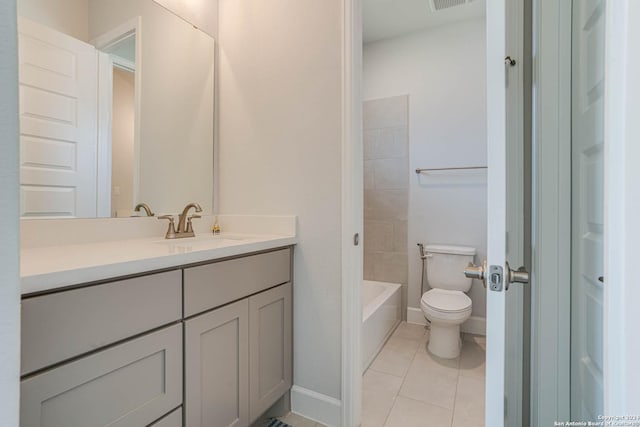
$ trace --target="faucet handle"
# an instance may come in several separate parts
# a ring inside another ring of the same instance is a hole
[[[167,232],[165,236],[165,239],[172,239],[176,238],[176,234],[175,225],[174,226],[175,219],[173,215],[163,215],[156,218],[161,219],[165,219],[169,220],[169,224]]]
[[[201,218],[201,215],[195,214],[191,215],[187,218],[187,223],[186,232],[189,233],[191,232],[192,234],[193,230],[192,219],[197,219]]]

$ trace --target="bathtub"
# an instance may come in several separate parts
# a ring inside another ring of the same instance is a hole
[[[361,338],[362,364],[363,372],[367,369],[401,320],[401,284],[371,281],[364,280],[362,287],[363,321]]]

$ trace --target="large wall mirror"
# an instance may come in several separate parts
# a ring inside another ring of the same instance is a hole
[[[214,39],[152,0],[18,0],[19,36],[21,159],[21,214],[23,218],[79,218],[143,216],[153,213],[176,213],[189,202],[199,202],[205,213],[211,213],[213,197],[214,86]]]

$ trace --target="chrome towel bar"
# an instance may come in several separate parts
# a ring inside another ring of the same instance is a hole
[[[472,170],[487,169],[487,166],[469,166],[467,167],[457,167],[435,168],[420,168],[415,170],[416,174],[420,174],[424,172],[439,171],[461,170]]]

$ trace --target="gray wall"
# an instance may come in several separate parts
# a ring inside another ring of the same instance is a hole
[[[367,101],[363,104],[364,147],[364,279],[402,284],[403,305],[402,312],[406,317],[406,301],[408,276],[407,232],[409,180],[408,108],[409,96],[399,96]]]
[[[0,233],[2,240],[0,247],[0,417],[3,426],[18,427],[19,399],[19,336],[20,332],[19,247],[18,148],[18,97],[16,7],[15,0],[0,0],[0,59],[0,118],[0,219]]]

